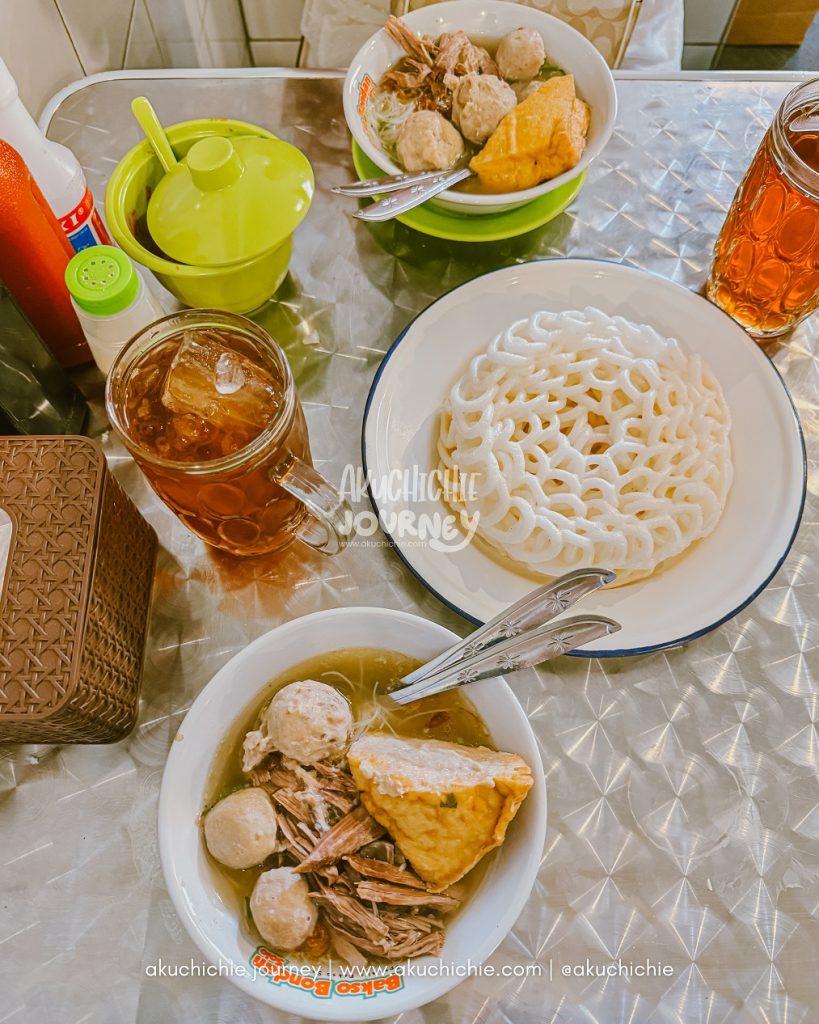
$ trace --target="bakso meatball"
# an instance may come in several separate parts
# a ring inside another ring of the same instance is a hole
[[[511,81],[531,79],[538,73],[545,60],[545,49],[542,37],[536,30],[529,28],[518,28],[504,37],[499,44],[496,57],[501,77]]]
[[[426,110],[412,112],[404,122],[399,133],[397,143],[397,153],[400,164],[409,172],[449,169],[455,165],[464,153],[463,139],[455,127],[438,112]]]
[[[250,910],[255,926],[264,940],[275,949],[286,950],[296,949],[304,943],[316,926],[318,914],[305,879],[287,866],[263,872],[256,881],[250,899]]]
[[[453,96],[453,120],[465,138],[479,144],[484,143],[495,130],[503,117],[517,105],[517,97],[511,86],[494,75],[483,75],[471,74],[461,80]]]
[[[263,789],[251,787],[231,793],[214,805],[204,818],[204,832],[207,848],[214,858],[229,868],[244,869],[258,865],[277,849],[277,818],[269,796]]]
[[[313,764],[322,760],[339,758],[346,751],[352,727],[352,715],[348,702],[334,687],[314,680],[306,680],[288,684],[275,694],[262,716],[259,729],[248,733],[245,738],[243,769],[249,771],[263,760],[271,751],[277,751],[301,764]]]

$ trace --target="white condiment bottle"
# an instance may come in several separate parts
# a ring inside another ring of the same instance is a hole
[[[136,333],[166,314],[157,299],[146,286],[129,257],[120,249],[110,246],[93,246],[75,254],[66,268],[65,281],[73,304],[95,361],[102,372],[107,375],[118,353]]]
[[[108,243],[110,239],[95,206],[92,194],[87,185],[83,170],[75,155],[66,147],[49,140],[44,136],[19,97],[16,83],[5,63],[0,58],[0,138],[9,143],[21,156],[75,250],[79,251],[89,246]]]

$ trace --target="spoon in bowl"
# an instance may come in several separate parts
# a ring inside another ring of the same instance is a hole
[[[132,112],[139,125],[142,129],[156,156],[166,174],[173,172],[179,165],[165,131],[156,114],[149,100],[143,96],[133,98],[131,105]]]

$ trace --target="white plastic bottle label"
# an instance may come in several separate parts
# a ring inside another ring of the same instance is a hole
[[[86,188],[83,198],[71,212],[60,219],[60,224],[76,252],[95,245],[111,245],[111,240],[99,215],[95,208],[93,197],[89,188]]]

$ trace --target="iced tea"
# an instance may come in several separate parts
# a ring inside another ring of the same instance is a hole
[[[110,419],[157,494],[189,528],[211,545],[239,556],[278,551],[298,535],[329,553],[343,546],[339,495],[313,470],[305,421],[284,354],[256,323],[226,314],[193,311],[162,319],[134,339],[113,366],[106,394]]]
[[[756,337],[773,337],[789,330],[819,306],[819,131],[794,131],[794,123],[819,109],[819,79],[800,85],[788,95],[776,115],[740,185],[716,244],[714,261],[707,288],[708,297]]]

